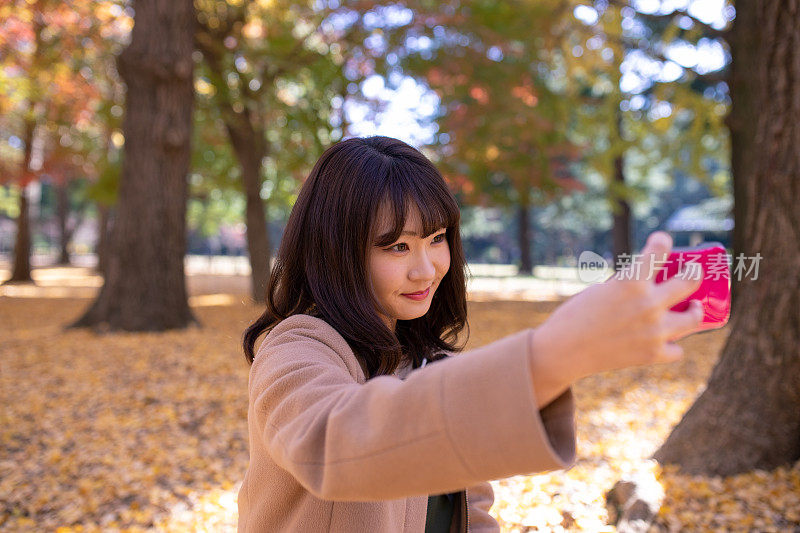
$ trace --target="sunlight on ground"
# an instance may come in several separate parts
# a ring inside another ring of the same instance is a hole
[[[475,301],[493,301],[499,298],[524,300],[557,301],[582,290],[587,285],[577,280],[577,272],[574,268],[556,267],[536,267],[534,276],[519,277],[512,275],[517,269],[512,265],[477,265],[469,265],[473,275],[468,278],[468,296]],[[24,298],[93,298],[104,281],[92,267],[39,267],[32,270],[33,283],[0,285],[0,296]],[[241,272],[241,258],[220,258],[210,261],[191,256],[187,259],[186,276],[187,291],[190,296],[221,294],[247,295],[251,291],[249,274]],[[0,265],[0,281],[9,278],[11,273],[7,265]]]
[[[191,307],[227,306],[233,305],[241,302],[243,297],[230,294],[207,294],[203,295],[193,296],[189,298],[189,303]]]

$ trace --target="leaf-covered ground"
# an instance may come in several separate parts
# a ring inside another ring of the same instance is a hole
[[[235,531],[237,488],[247,464],[247,366],[239,347],[240,333],[261,310],[237,297],[205,295],[192,298],[193,308],[203,327],[164,333],[98,335],[87,331],[63,329],[91,300],[64,296],[69,290],[44,299],[29,291],[25,297],[0,297],[0,501],[0,531]],[[671,470],[661,471],[648,458],[701,389],[728,332],[723,330],[696,335],[682,341],[688,356],[674,365],[622,371],[585,379],[576,385],[579,436],[577,464],[570,470],[494,481],[496,500],[492,512],[506,531],[609,531],[603,494],[624,474],[641,471],[655,473],[667,495],[655,528],[672,531],[800,531],[800,463],[771,472],[755,472],[726,479],[684,476]],[[468,349],[523,328],[539,324],[556,307],[554,302],[470,301],[471,334]]]

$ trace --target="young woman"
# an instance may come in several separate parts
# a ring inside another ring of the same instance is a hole
[[[240,532],[273,531],[411,532],[436,531],[498,531],[498,525],[488,512],[494,500],[489,480],[568,467],[575,459],[574,403],[570,387],[575,380],[594,373],[627,366],[675,360],[683,354],[673,341],[688,333],[703,318],[699,304],[680,314],[668,309],[694,291],[700,282],[677,277],[656,286],[649,275],[631,279],[614,278],[590,287],[563,303],[539,328],[528,328],[466,353],[455,339],[467,325],[466,266],[460,238],[458,205],[438,170],[418,150],[394,138],[350,138],[330,147],[317,162],[302,187],[288,221],[267,289],[265,311],[245,332],[243,346],[250,368],[248,417],[250,461],[238,497]],[[664,258],[672,246],[667,233],[653,233],[642,253]],[[256,339],[266,334],[256,354]]]

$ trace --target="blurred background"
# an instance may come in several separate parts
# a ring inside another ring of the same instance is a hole
[[[581,250],[593,250],[609,259],[641,247],[647,234],[657,229],[669,230],[680,247],[712,239],[729,246],[733,224],[729,137],[724,122],[730,103],[726,78],[731,53],[721,34],[734,18],[735,9],[724,1],[668,2],[650,1],[406,2],[195,1],[194,104],[186,212],[187,254],[192,258],[228,258],[216,263],[239,273],[248,273],[246,224],[262,224],[267,230],[255,253],[274,253],[299,186],[325,147],[347,137],[380,134],[397,137],[419,148],[440,167],[462,206],[464,247],[470,263],[508,265],[529,276],[535,266],[574,266]],[[115,59],[131,39],[135,6],[125,1],[40,1],[4,1],[0,34],[0,258],[9,265],[14,254],[22,194],[26,195],[32,265],[96,265],[115,214],[124,148],[125,87]],[[263,206],[263,220],[246,219],[247,197],[255,189]]]
[[[491,512],[503,531],[783,531],[800,532],[800,210],[800,23],[799,0],[732,1],[728,0],[405,0],[381,3],[369,0],[71,0],[0,0],[0,531],[237,531],[237,494],[249,460],[247,422],[249,368],[241,351],[241,333],[263,312],[265,288],[285,224],[303,181],[325,148],[348,137],[381,134],[405,140],[428,156],[442,172],[461,207],[463,242],[469,264],[467,350],[543,322],[564,299],[587,287],[578,277],[577,258],[588,249],[607,259],[609,272],[642,248],[648,233],[667,230],[677,247],[717,240],[731,253],[733,305],[728,325],[680,340],[686,356],[679,363],[605,373],[576,382],[578,458],[572,469],[491,481],[496,495]]]

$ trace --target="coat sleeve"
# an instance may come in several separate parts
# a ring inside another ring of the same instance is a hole
[[[485,533],[490,532],[499,533],[500,529],[498,523],[495,519],[489,512],[494,502],[494,494],[492,486],[487,480],[467,488],[468,500],[468,510],[470,530]]]
[[[570,390],[565,393],[567,408],[555,416],[544,417],[536,406],[529,373],[530,339],[533,329],[523,330],[482,347],[450,357],[411,373],[404,381],[392,376],[379,376],[362,383],[356,381],[342,356],[341,337],[334,342],[334,330],[322,320],[310,317],[294,320],[290,317],[274,327],[260,347],[250,373],[250,401],[257,431],[272,459],[314,495],[322,499],[338,501],[373,501],[456,491],[490,479],[568,467],[575,458],[574,408]]]

